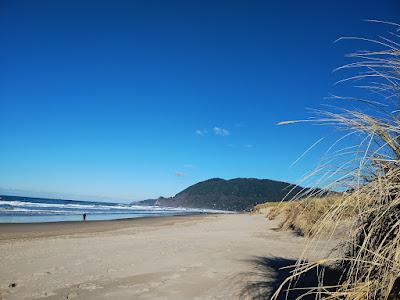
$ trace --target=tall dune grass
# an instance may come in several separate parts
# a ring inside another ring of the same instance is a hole
[[[316,233],[321,231],[316,225],[322,217],[328,213],[331,209],[342,201],[343,197],[341,194],[334,194],[321,197],[313,197],[300,200],[294,200],[280,203],[282,205],[277,205],[269,208],[267,215],[268,219],[274,219],[279,215],[281,218],[280,228],[284,230],[291,230],[302,236],[313,237]],[[343,215],[343,220],[348,220],[354,216],[355,212],[354,207],[349,207],[345,215]],[[326,227],[324,232],[330,231]]]
[[[318,169],[320,179],[331,179],[334,185],[342,186],[346,191],[339,201],[335,201],[329,205],[311,227],[308,234],[312,235],[313,239],[308,249],[327,235],[327,229],[332,233],[336,230],[336,226],[349,214],[349,209],[356,216],[343,245],[342,251],[329,258],[314,262],[306,263],[300,260],[292,274],[285,282],[295,282],[296,277],[312,268],[322,269],[324,264],[335,264],[344,274],[336,286],[324,286],[322,279],[318,287],[308,289],[305,293],[315,295],[316,299],[324,298],[331,299],[400,299],[400,101],[400,28],[398,24],[373,21],[378,26],[388,26],[390,31],[386,35],[373,38],[343,38],[339,40],[354,39],[373,50],[362,50],[349,55],[351,62],[337,69],[351,75],[338,82],[342,84],[355,83],[356,87],[363,90],[367,98],[355,97],[334,97],[358,102],[357,109],[345,109],[332,111],[318,112],[319,116],[309,121],[322,125],[332,125],[344,131],[343,139],[352,139],[357,138],[358,142],[353,146],[333,151],[334,160],[339,157],[340,164],[332,168],[333,159]],[[272,298],[276,299],[282,291],[278,289]],[[303,210],[316,209],[304,206]],[[295,123],[295,120],[282,123]]]

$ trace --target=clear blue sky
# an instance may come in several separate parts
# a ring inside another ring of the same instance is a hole
[[[369,18],[399,22],[400,6],[397,0],[363,1],[98,1],[3,1],[0,6],[0,186],[3,191],[17,190],[28,195],[49,195],[70,198],[129,200],[173,195],[193,183],[213,177],[231,178],[238,177],[269,178],[294,182],[313,166],[324,149],[316,148],[295,166],[289,166],[306,149],[319,138],[333,136],[329,130],[310,126],[275,126],[278,121],[308,117],[307,108],[317,108],[328,100],[322,99],[334,90],[333,83],[339,78],[331,70],[346,62],[342,55],[357,48],[354,42],[334,44],[334,40],[343,35],[373,35],[381,32],[381,28],[361,21]]]

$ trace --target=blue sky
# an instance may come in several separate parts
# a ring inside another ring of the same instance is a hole
[[[306,125],[290,126],[275,126],[279,121],[309,117],[308,108],[319,108],[328,101],[323,98],[335,91],[334,82],[341,77],[331,70],[345,63],[344,54],[358,48],[355,42],[333,43],[340,36],[373,36],[383,31],[382,27],[361,21],[368,18],[399,22],[400,6],[396,0],[368,1],[1,1],[0,8],[0,186],[3,190],[28,195],[48,195],[67,198],[106,199],[126,201],[173,195],[193,183],[210,178],[258,177],[294,182],[315,165],[324,148],[313,149],[295,166],[289,167],[302,152],[322,136],[327,143],[337,134],[329,129]]]

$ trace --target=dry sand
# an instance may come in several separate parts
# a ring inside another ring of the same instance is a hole
[[[262,215],[231,214],[227,215],[206,215],[134,219],[130,220],[28,224],[0,224],[0,299],[34,299],[39,298],[56,299],[234,299],[251,297],[242,294],[250,280],[272,280],[276,274],[263,274],[263,278],[250,274],[255,268],[254,259],[258,257],[269,258],[279,258],[289,262],[299,257],[306,240],[291,233],[276,230],[278,221],[269,221]]]

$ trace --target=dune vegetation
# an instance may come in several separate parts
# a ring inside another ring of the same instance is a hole
[[[300,259],[291,275],[272,297],[276,299],[284,293],[285,285],[289,283],[290,288],[295,288],[295,279],[311,269],[317,269],[321,278],[319,286],[305,289],[303,294],[314,295],[316,299],[400,299],[400,109],[400,26],[392,23],[372,21],[377,26],[389,26],[389,31],[386,36],[379,36],[375,38],[341,38],[355,40],[371,50],[358,51],[347,56],[352,61],[337,70],[345,73],[345,78],[338,83],[351,84],[363,92],[354,97],[333,97],[345,101],[353,101],[351,109],[335,109],[328,111],[318,112],[318,116],[307,121],[322,125],[332,126],[343,131],[343,137],[333,145],[330,157],[324,167],[318,169],[318,177],[334,179],[329,187],[340,186],[345,192],[326,197],[313,197],[303,200],[295,200],[271,206],[270,204],[259,205],[256,210],[269,208],[269,217],[273,218],[280,214],[282,219],[281,228],[292,229],[299,233],[310,237],[310,244],[304,252],[312,248],[314,244],[333,235],[344,221],[349,222],[349,228],[339,250],[332,256],[319,261],[309,262]],[[342,275],[338,280],[336,285],[324,286],[324,268],[327,264],[338,269]],[[344,140],[353,141],[355,145],[338,148]],[[299,121],[288,121],[281,124],[291,124]]]
[[[284,230],[293,230],[298,234],[303,236],[312,237],[319,231],[318,229],[317,222],[335,206],[340,205],[344,196],[335,194],[322,197],[312,197],[299,200],[295,200],[277,203],[268,202],[263,204],[257,205],[254,210],[256,212],[265,213],[269,219],[274,219],[279,216],[281,220],[280,228]],[[342,215],[342,221],[351,220],[355,215],[356,211],[352,203],[348,208],[346,215]],[[328,230],[325,225],[324,231],[327,232]]]

